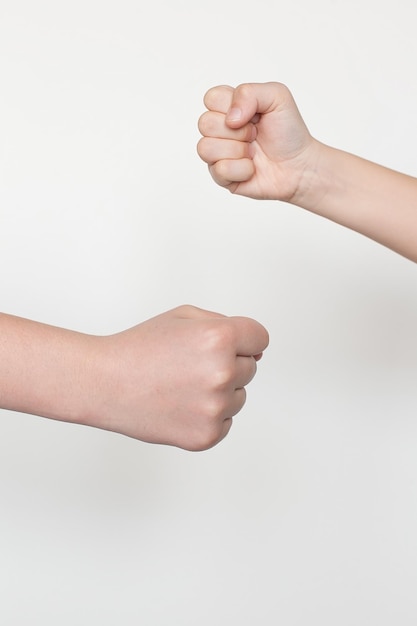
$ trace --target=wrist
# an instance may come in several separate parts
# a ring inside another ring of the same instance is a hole
[[[298,182],[293,195],[289,200],[290,203],[313,212],[320,212],[319,210],[322,200],[328,192],[331,176],[328,165],[331,161],[331,155],[329,154],[333,149],[313,139],[308,147],[301,156],[301,163],[297,166],[300,173]]]

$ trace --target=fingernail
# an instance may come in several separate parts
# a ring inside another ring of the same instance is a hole
[[[236,122],[240,121],[242,114],[241,110],[237,107],[233,107],[228,111],[227,116],[227,120],[230,122]]]

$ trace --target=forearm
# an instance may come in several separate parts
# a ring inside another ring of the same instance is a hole
[[[3,314],[0,314],[0,407],[7,409],[73,422],[88,423],[89,413],[89,398],[93,391],[89,374],[93,352],[90,348],[92,337],[79,333]]]
[[[348,153],[317,143],[313,168],[307,169],[303,177],[303,183],[292,202],[298,205],[369,237],[376,241],[417,262],[417,179],[394,171]]]

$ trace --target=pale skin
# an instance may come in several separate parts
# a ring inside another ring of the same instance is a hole
[[[285,201],[306,209],[358,232],[417,262],[417,179],[395,171],[324,144],[312,137],[300,114],[292,95],[285,85],[276,82],[243,84],[235,88],[228,86],[217,86],[207,92],[204,99],[206,109],[199,121],[199,130],[203,136],[198,145],[198,154],[207,163],[214,181],[236,194],[258,199],[269,199]]]
[[[0,313],[0,404],[2,408],[114,431],[145,442],[171,445],[194,451],[209,449],[223,439],[231,427],[233,418],[244,405],[246,397],[245,387],[255,375],[258,361],[268,343],[268,333],[262,325],[250,318],[225,316],[186,305],[159,315],[132,328],[110,336],[88,335]]]
[[[171,445],[190,450],[205,450],[219,443],[229,432],[233,418],[242,408],[246,399],[246,386],[255,375],[258,362],[269,341],[266,329],[254,320],[242,317],[230,317],[186,305],[159,315],[132,328],[109,336],[94,336],[51,326],[5,314],[0,314],[0,408],[114,431],[145,442]]]

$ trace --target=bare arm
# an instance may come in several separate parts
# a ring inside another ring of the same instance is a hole
[[[206,93],[205,102],[208,110],[200,118],[199,127],[203,136],[198,145],[199,154],[208,164],[214,180],[234,193],[260,199],[277,199],[295,204],[363,234],[417,262],[417,179],[388,169],[351,154],[324,145],[311,136],[288,89],[280,83],[244,84],[235,89],[226,86],[216,87]]]
[[[229,318],[190,306],[183,306],[158,316],[120,333],[103,337],[87,335],[7,315],[0,314],[0,404],[3,408],[110,430],[147,442],[173,445],[191,450],[202,450],[213,446],[226,436],[231,426],[233,417],[243,407],[246,397],[245,387],[255,375],[257,362],[268,341],[267,331],[254,320],[238,317]]]
[[[295,199],[297,204],[363,234],[408,258],[417,262],[417,179],[386,168],[351,154],[326,146],[320,146],[316,171],[311,173],[312,181],[307,192]]]

